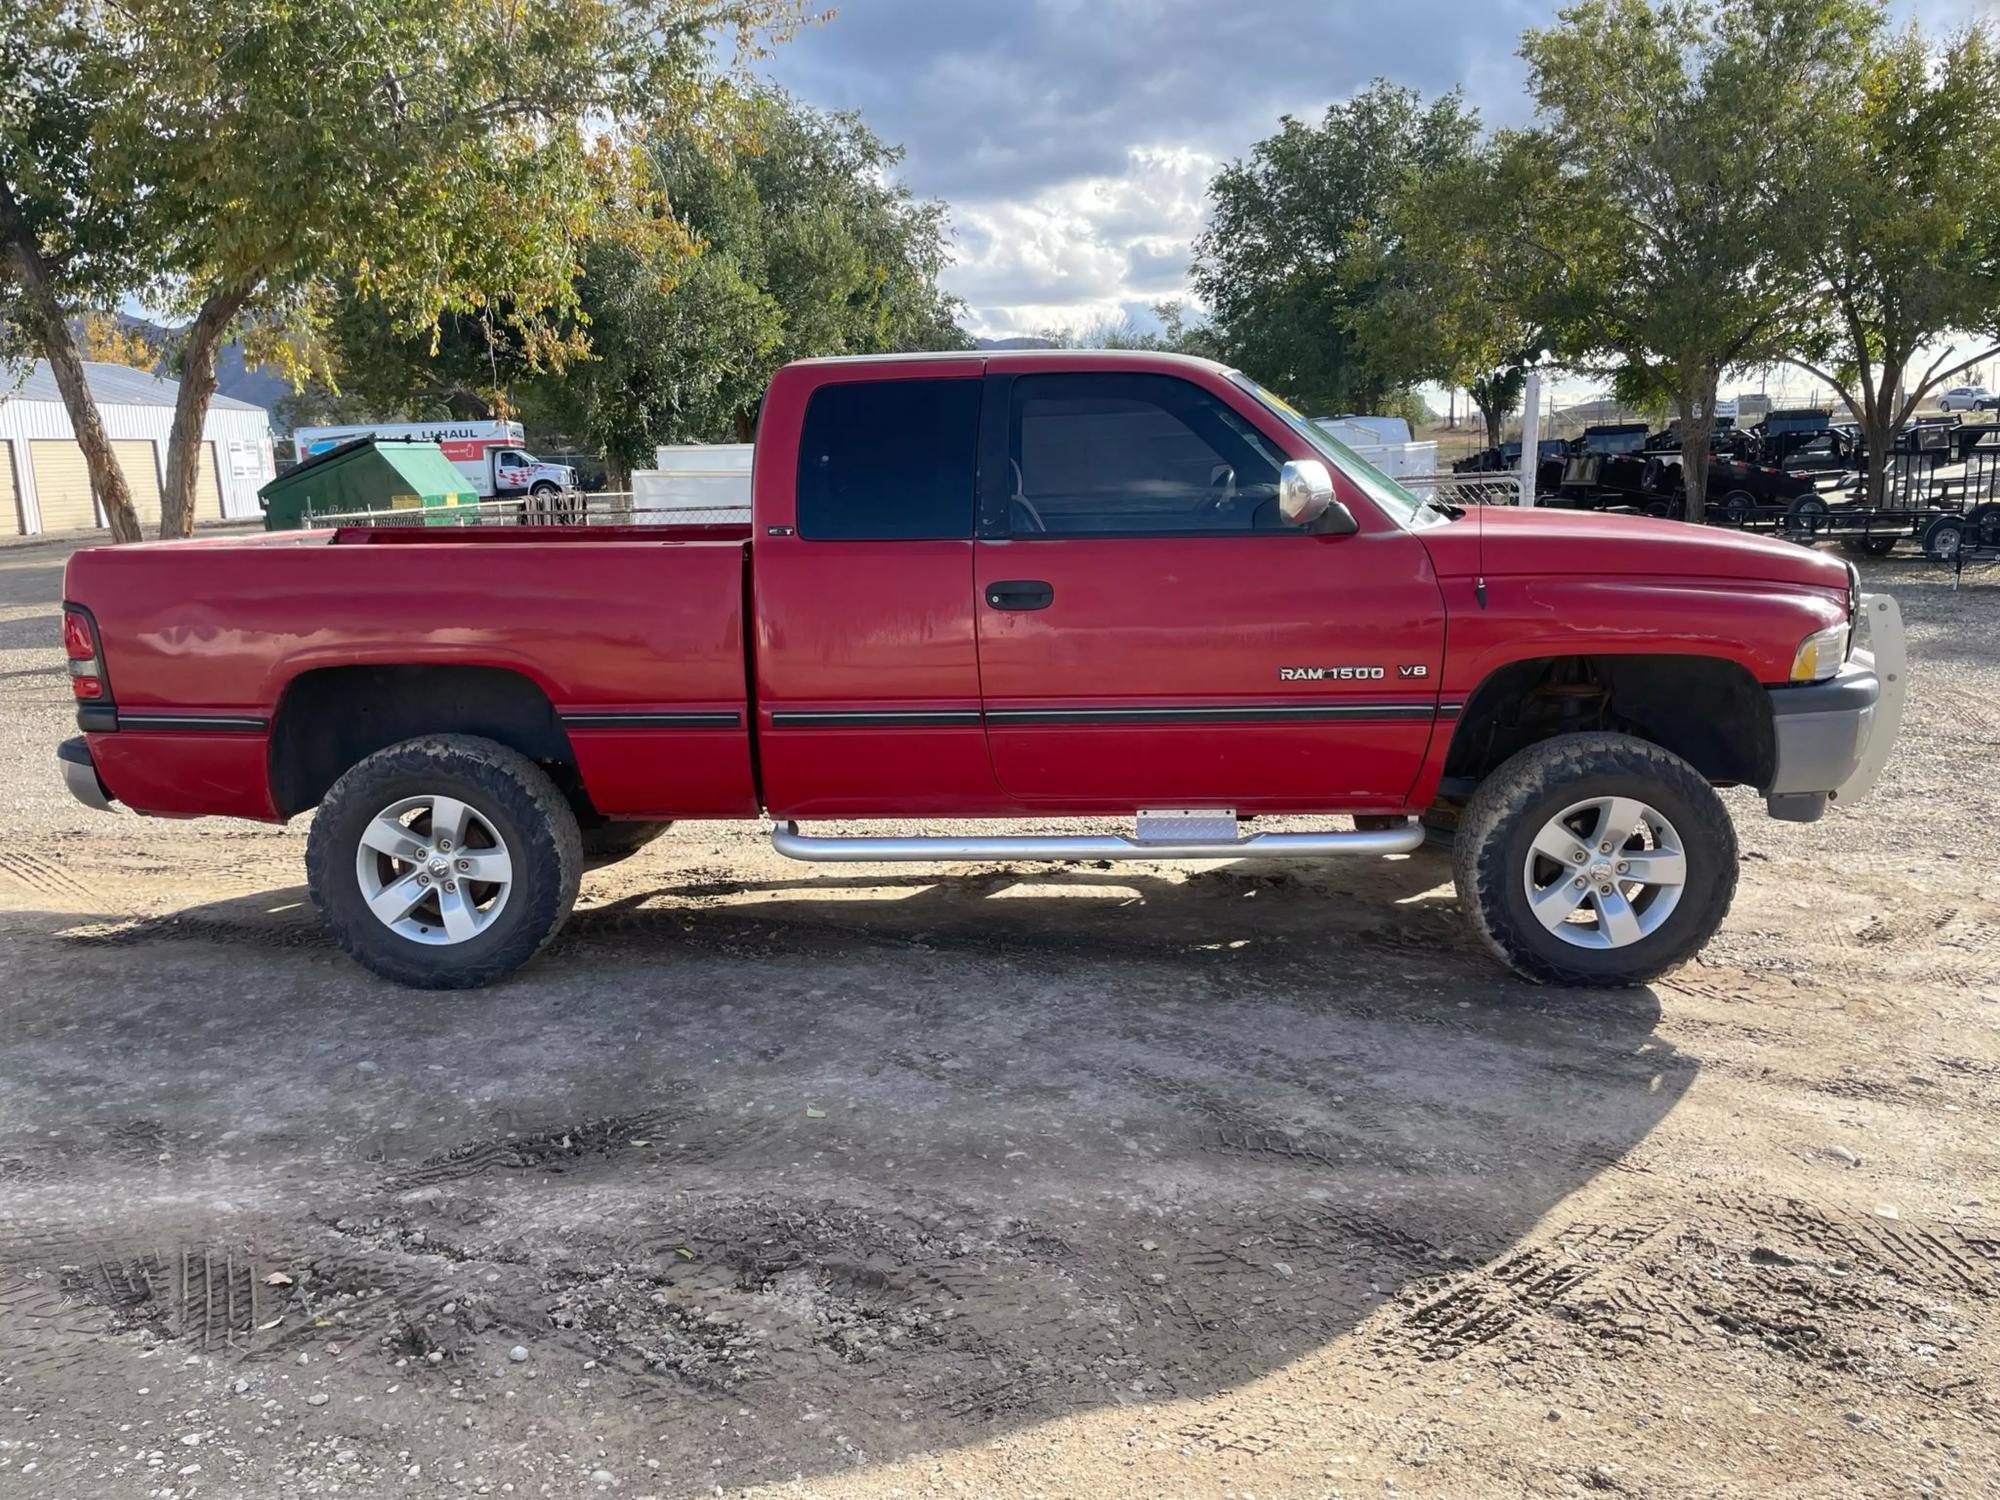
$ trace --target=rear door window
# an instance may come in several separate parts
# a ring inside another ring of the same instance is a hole
[[[829,540],[930,540],[971,538],[976,500],[976,456],[982,381],[973,378],[840,382],[821,386],[810,398],[802,430],[797,487],[797,525],[802,538]]]

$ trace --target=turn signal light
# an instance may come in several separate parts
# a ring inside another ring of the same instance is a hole
[[[1848,656],[1851,645],[1850,626],[1844,622],[1807,637],[1799,646],[1790,673],[1790,680],[1796,683],[1825,680],[1835,675]]]

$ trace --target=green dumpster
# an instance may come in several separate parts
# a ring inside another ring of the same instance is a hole
[[[258,493],[268,530],[293,529],[339,517],[343,513],[399,511],[422,512],[408,518],[412,524],[456,524],[456,508],[477,505],[478,497],[471,483],[435,443],[360,438],[312,456],[264,485]]]

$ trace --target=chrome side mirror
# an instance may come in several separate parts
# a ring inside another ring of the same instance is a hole
[[[1285,524],[1293,526],[1309,526],[1320,519],[1335,504],[1332,478],[1325,464],[1317,459],[1286,461],[1280,472],[1278,490],[1279,512]]]

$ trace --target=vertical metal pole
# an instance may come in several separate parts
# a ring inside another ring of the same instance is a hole
[[[1529,372],[1524,390],[1522,440],[1519,481],[1519,504],[1532,507],[1536,502],[1536,480],[1541,413],[1541,375],[1536,372]]]

